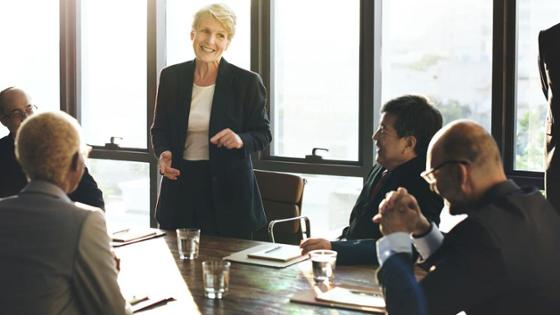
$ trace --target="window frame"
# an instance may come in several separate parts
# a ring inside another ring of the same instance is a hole
[[[365,178],[374,163],[374,146],[371,136],[377,127],[381,105],[381,35],[381,1],[360,0],[359,95],[359,161],[326,160],[314,161],[298,158],[271,156],[269,148],[253,155],[255,168],[285,172],[360,177]],[[534,185],[543,190],[544,184],[544,172],[514,170],[514,151],[516,95],[517,0],[493,0],[492,104],[491,131],[503,156],[504,166],[507,176],[522,185]],[[147,149],[93,147],[91,158],[150,163],[150,226],[155,227],[157,223],[154,216],[160,177],[157,170],[158,164],[153,154],[149,130],[153,119],[159,74],[166,63],[166,0],[147,0],[147,96],[147,122],[146,127]],[[80,18],[81,0],[60,0],[60,109],[79,119],[81,115],[80,90]],[[269,116],[274,105],[270,103],[271,97],[275,92],[271,65],[274,60],[271,47],[274,40],[271,33],[274,16],[272,0],[250,0],[251,10],[251,69],[260,73],[269,92]]]

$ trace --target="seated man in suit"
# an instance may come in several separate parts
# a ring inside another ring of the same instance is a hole
[[[391,100],[382,107],[379,128],[373,136],[377,147],[377,162],[369,173],[367,180],[352,210],[349,223],[337,241],[329,241],[325,239],[317,238],[305,240],[301,244],[303,253],[316,249],[332,249],[338,252],[337,264],[376,264],[375,241],[382,236],[377,225],[370,220],[377,212],[379,203],[384,197],[386,193],[399,187],[405,187],[418,196],[419,203],[426,209],[425,215],[434,222],[439,223],[439,217],[443,203],[441,198],[436,194],[430,191],[428,184],[422,180],[420,174],[425,165],[426,152],[428,144],[435,133],[442,125],[442,118],[440,112],[424,97],[412,95],[408,95]]]
[[[6,197],[18,194],[27,183],[27,179],[24,174],[15,157],[14,146],[14,140],[21,123],[30,115],[34,113],[34,106],[30,104],[26,93],[20,89],[14,87],[10,87],[0,92],[0,122],[9,129],[10,134],[0,140],[0,175],[0,197]],[[86,168],[81,181],[77,189],[68,196],[73,200],[83,203],[104,209],[104,202],[102,193],[97,184]]]
[[[0,303],[2,312],[7,314],[129,314],[117,282],[117,271],[110,249],[103,212],[98,208],[71,202],[67,195],[77,187],[85,168],[86,147],[81,143],[77,121],[63,112],[49,112],[35,115],[23,123],[16,138],[16,152],[17,158],[30,181],[20,194],[0,200],[0,288]]]
[[[469,216],[457,225],[444,237],[434,224],[423,215],[421,206],[411,194],[402,188],[389,194],[380,206],[379,213],[375,218],[385,236],[376,242],[381,267],[377,278],[385,289],[388,314],[455,314],[464,310],[467,314],[513,315],[518,314],[560,314],[560,255],[557,248],[560,243],[560,215],[537,190],[530,188],[520,188],[505,176],[498,148],[492,137],[478,124],[465,120],[452,123],[437,133],[430,143],[425,171],[422,175],[434,190],[442,196],[451,214],[465,213]],[[430,271],[419,284],[414,276],[410,251],[412,241]]]

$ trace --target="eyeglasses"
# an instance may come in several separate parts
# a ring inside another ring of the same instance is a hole
[[[449,160],[441,163],[435,167],[432,168],[428,170],[423,171],[420,175],[427,183],[431,185],[435,184],[436,180],[434,173],[439,169],[446,165],[451,164],[458,164],[469,165],[472,163],[466,160]]]
[[[24,119],[28,116],[34,113],[34,112],[39,108],[35,105],[30,104],[26,106],[24,110],[19,109],[15,109],[4,115],[4,117],[7,117],[11,119],[23,120]]]

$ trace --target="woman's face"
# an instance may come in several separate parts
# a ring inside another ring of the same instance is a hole
[[[191,32],[191,39],[193,42],[193,47],[197,61],[209,63],[218,62],[221,58],[224,51],[228,48],[230,41],[228,37],[228,33],[219,21],[212,17],[207,17],[201,19],[196,29]]]

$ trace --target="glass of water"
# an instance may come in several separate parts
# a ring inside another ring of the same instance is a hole
[[[205,294],[206,297],[212,299],[222,299],[227,292],[229,287],[229,279],[230,267],[231,263],[229,261],[217,260],[211,261],[205,261],[202,263],[203,271],[203,282]]]
[[[200,233],[200,229],[190,228],[180,228],[176,230],[177,236],[178,249],[179,253],[180,259],[186,260],[190,260],[194,259],[198,257],[199,249]]]
[[[333,285],[334,281],[334,272],[336,265],[337,252],[332,250],[314,250],[309,252],[310,258],[312,263],[314,279],[316,283],[323,283],[327,282]]]

